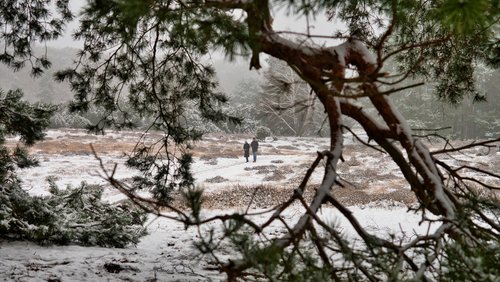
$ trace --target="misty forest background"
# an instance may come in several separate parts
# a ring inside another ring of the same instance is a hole
[[[223,124],[207,124],[193,111],[191,123],[196,128],[208,132],[243,133],[258,133],[259,137],[274,136],[327,136],[328,128],[325,124],[322,106],[314,97],[309,89],[285,63],[273,58],[268,58],[264,69],[259,72],[248,70],[248,63],[244,61],[229,63],[222,58],[211,60],[217,73],[220,91],[226,93],[230,99],[226,109],[229,114],[243,117],[243,121],[241,125]],[[480,67],[475,76],[479,92],[475,100],[471,97],[467,97],[459,103],[453,104],[442,101],[432,93],[433,83],[428,81],[422,86],[410,89],[391,96],[393,100],[414,130],[422,130],[441,129],[438,134],[451,139],[473,139],[500,136],[500,96],[499,71]],[[0,65],[0,84],[5,89],[23,89],[24,99],[30,102],[40,102],[60,105],[57,112],[51,119],[51,128],[67,127],[80,128],[96,123],[103,117],[103,113],[94,108],[85,113],[70,113],[67,106],[73,95],[68,84],[54,81],[54,73],[71,66],[78,50],[70,47],[60,48],[49,47],[46,51],[53,67],[34,80],[31,76],[29,68],[14,72],[5,65]],[[140,128],[151,123],[137,115],[133,118],[135,125]]]

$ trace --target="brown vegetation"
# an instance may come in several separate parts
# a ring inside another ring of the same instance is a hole
[[[306,154],[300,150],[301,144],[297,141],[292,141],[293,146],[282,145],[274,147],[270,144],[263,143],[266,154],[283,155],[283,159],[272,160],[270,165],[260,165],[244,168],[252,174],[264,175],[262,185],[250,186],[232,185],[222,174],[205,180],[206,185],[226,185],[205,193],[205,207],[217,209],[245,207],[249,205],[260,208],[271,207],[288,199],[293,193],[293,189],[297,188],[310,164],[307,159],[293,164],[285,164],[286,156]],[[346,145],[344,151],[344,162],[339,163],[338,170],[340,182],[343,186],[333,189],[334,196],[343,204],[348,206],[389,201],[410,205],[416,202],[415,195],[411,191],[401,175],[382,167],[373,168],[368,166],[364,161],[369,158],[379,158],[382,166],[392,163],[386,156],[372,149],[358,145]],[[136,144],[137,138],[141,136],[134,132],[121,133],[119,137],[113,134],[101,136],[83,134],[78,130],[68,130],[57,136],[48,138],[32,147],[31,151],[45,155],[56,154],[70,155],[75,154],[92,154],[90,144],[92,144],[98,154],[112,154],[119,155],[132,151]],[[241,142],[234,140],[245,140],[245,136],[227,135],[208,135],[202,140],[195,143],[191,150],[194,156],[199,158],[205,164],[214,166],[218,165],[218,158],[242,158]],[[500,171],[500,158],[489,158],[490,161],[476,161],[474,166],[484,169]],[[317,186],[308,186],[304,195],[306,199],[310,200]],[[158,137],[151,133],[145,141],[151,143]],[[176,206],[182,207],[180,195],[176,195]],[[453,160],[459,165],[466,165],[471,163],[461,160]],[[16,142],[11,140],[9,146],[15,146]],[[310,140],[310,144],[314,144],[315,140]],[[476,152],[470,152],[473,157]]]
[[[209,209],[244,208],[248,207],[255,208],[270,208],[286,201],[293,195],[293,191],[296,187],[294,185],[282,186],[261,185],[255,186],[238,186],[234,187],[228,187],[205,194],[203,207]],[[408,189],[388,189],[382,193],[369,193],[364,189],[338,187],[333,190],[333,194],[336,198],[340,202],[347,206],[355,206],[371,204],[375,205],[382,204],[389,202],[410,206],[417,202],[414,194]],[[305,200],[310,202],[317,186],[311,186],[306,189],[304,196]],[[185,207],[179,194],[175,195],[175,206],[181,207]]]

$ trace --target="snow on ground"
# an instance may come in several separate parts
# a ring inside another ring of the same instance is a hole
[[[225,178],[227,181],[222,182],[217,185],[212,184],[209,186],[205,185],[208,193],[212,189],[216,189],[220,186],[243,185],[255,185],[260,183],[273,182],[264,180],[270,175],[265,173],[255,173],[261,168],[264,170],[271,166],[273,170],[278,170],[283,167],[296,164],[310,164],[313,160],[312,156],[303,156],[298,155],[294,156],[268,155],[259,155],[256,164],[251,159],[248,163],[242,158],[238,159],[224,158],[218,158],[216,165],[207,164],[198,159],[193,166],[193,170],[197,183],[202,184],[218,176]],[[317,170],[313,175],[311,183],[320,183],[322,176],[321,170]],[[279,181],[281,182],[289,180],[295,175],[291,173],[284,178]]]
[[[150,235],[145,236],[137,246],[120,249],[114,249],[94,247],[68,246],[56,246],[44,247],[26,242],[1,242],[0,249],[0,278],[4,280],[23,281],[210,281],[219,281],[225,278],[217,272],[206,270],[211,266],[209,262],[198,256],[191,243],[193,239],[197,239],[197,231],[193,228],[185,231],[183,225],[178,222],[162,218],[153,219],[149,226]],[[414,230],[414,224],[420,220],[419,216],[406,214],[406,208],[402,207],[384,208],[367,208],[351,207],[353,213],[372,230],[377,229],[398,232],[402,229],[407,233],[422,233],[427,230],[427,226],[420,226],[418,230]],[[341,226],[348,226],[334,209],[325,208],[320,215],[328,221],[337,223]],[[294,220],[299,213],[292,210],[282,215],[289,220]],[[231,211],[209,210],[207,215],[227,213]],[[114,265],[119,265],[123,270],[116,273],[110,272]],[[345,233],[349,234],[353,232],[350,228],[346,228]],[[270,233],[280,234],[278,230],[271,230]]]
[[[0,280],[7,281],[192,281],[223,281],[224,276],[215,271],[209,270],[210,262],[198,256],[191,243],[199,236],[195,228],[184,230],[184,225],[169,219],[151,217],[148,227],[149,235],[145,236],[137,246],[119,249],[73,246],[39,246],[33,243],[0,241]],[[204,186],[208,193],[232,186],[283,185],[297,187],[297,176],[303,175],[316,155],[315,151],[327,149],[328,140],[319,138],[281,138],[276,141],[261,142],[260,151],[257,162],[245,163],[241,148],[245,138],[224,139],[214,136],[208,136],[198,146],[216,150],[209,155],[196,154],[193,169],[197,183]],[[82,181],[101,184],[106,183],[99,175],[98,162],[88,150],[88,143],[98,143],[106,139],[106,143],[120,143],[133,142],[139,135],[135,133],[115,133],[101,137],[89,136],[78,130],[65,131],[53,130],[48,133],[48,143],[63,144],[78,153],[60,153],[42,145],[33,149],[33,153],[40,159],[41,165],[32,169],[20,171],[19,175],[24,181],[23,187],[33,194],[42,195],[47,193],[46,176],[56,176],[56,183],[62,187],[69,185],[76,186]],[[401,174],[387,156],[358,147],[347,138],[348,143],[344,157],[346,162],[339,165],[339,174],[355,184],[357,189],[366,189],[367,193],[387,194],[394,190],[408,190],[401,178]],[[394,233],[411,237],[432,230],[432,226],[417,225],[421,219],[419,215],[408,213],[406,205],[389,200],[376,203],[353,206],[349,208],[367,230],[380,234]],[[499,153],[480,155],[470,153],[470,156],[462,155],[446,159],[451,163],[485,167],[493,170],[500,167]],[[128,179],[135,173],[125,167],[123,156],[115,151],[99,154],[108,168],[118,163],[117,178]],[[335,223],[349,236],[356,236],[344,217],[332,208],[323,208],[319,216],[329,223]],[[294,206],[282,215],[290,223],[295,222],[301,214],[301,208]],[[115,201],[124,197],[107,186],[104,196],[107,200]],[[229,208],[224,210],[204,210],[204,216],[234,212],[239,208]],[[228,149],[219,146],[224,143],[233,149],[233,154],[224,151],[224,157],[217,157],[217,150]],[[320,183],[323,169],[318,169],[311,180],[312,184]],[[281,230],[277,229],[269,232],[279,234]],[[70,142],[81,142],[76,146]]]

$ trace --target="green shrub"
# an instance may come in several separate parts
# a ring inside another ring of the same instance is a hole
[[[115,205],[101,201],[103,187],[96,185],[89,185],[83,182],[78,188],[69,188],[62,190],[57,188],[53,181],[49,180],[51,185],[51,196],[31,196],[16,183],[0,186],[0,238],[16,239],[33,241],[40,244],[75,244],[87,246],[118,247],[124,247],[130,244],[138,244],[140,237],[147,235],[143,226],[147,218],[145,213],[138,208],[126,202]]]

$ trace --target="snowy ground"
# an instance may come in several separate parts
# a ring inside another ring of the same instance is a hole
[[[149,235],[143,238],[138,245],[123,249],[71,246],[57,246],[43,247],[27,242],[0,242],[0,280],[7,281],[191,281],[223,280],[224,276],[210,269],[210,262],[198,256],[191,243],[198,236],[195,229],[184,230],[184,226],[177,222],[163,218],[152,218],[148,226]],[[242,144],[247,136],[223,136],[211,135],[198,143],[194,150],[195,162],[193,169],[198,184],[204,187],[208,195],[214,195],[209,202],[211,207],[205,210],[205,216],[229,213],[240,210],[248,203],[238,192],[258,187],[263,190],[263,199],[252,208],[265,208],[273,205],[273,189],[286,194],[295,187],[315,156],[315,152],[327,148],[329,140],[318,138],[280,138],[276,141],[261,142],[260,152],[257,163],[246,163],[242,157]],[[417,215],[407,212],[408,205],[412,205],[412,195],[394,164],[390,162],[390,158],[352,143],[350,138],[346,138],[345,162],[339,166],[339,175],[350,181],[348,186],[338,191],[339,199],[350,206],[351,211],[367,229],[407,235],[407,239],[430,230],[429,226],[416,224],[422,219]],[[127,179],[134,173],[123,165],[124,158],[121,152],[133,147],[137,133],[116,133],[98,137],[75,130],[63,131],[49,131],[46,141],[34,147],[32,152],[41,160],[41,167],[20,171],[19,175],[25,181],[24,186],[31,194],[45,195],[48,186],[44,181],[47,176],[53,175],[61,187],[68,185],[76,186],[82,181],[105,184],[100,175],[97,161],[89,150],[91,142],[108,167],[118,163],[118,178]],[[500,168],[500,153],[476,151],[471,151],[466,154],[447,156],[447,162],[456,165],[466,164],[499,172]],[[341,215],[331,208],[323,208],[320,216],[330,222],[336,222],[348,235],[354,233]],[[300,215],[300,207],[295,207],[283,214],[287,221],[292,222]],[[124,197],[108,186],[105,196],[108,201],[115,201]],[[319,183],[321,179],[321,169],[312,178],[312,185]],[[269,231],[279,234],[280,229]]]

